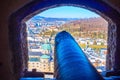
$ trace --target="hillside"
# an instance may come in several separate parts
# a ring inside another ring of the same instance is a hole
[[[73,29],[78,29],[82,31],[107,31],[108,23],[102,18],[90,18],[88,19],[83,19],[72,21],[69,22],[63,25],[62,27],[71,27]]]
[[[59,30],[65,30],[71,33],[73,36],[78,37],[82,37],[97,38],[102,38],[107,39],[108,24],[103,18],[100,17],[96,18],[81,19],[73,21],[70,21],[66,23],[59,28]]]
[[[33,24],[34,22],[34,27],[37,27],[36,24],[40,23],[39,24],[38,28],[39,27],[46,27],[47,29],[48,25],[50,27],[56,27],[58,30],[59,31],[65,30],[69,32],[74,36],[76,37],[89,38],[96,38],[96,39],[98,38],[107,40],[107,39],[108,23],[102,18],[101,17],[93,18],[86,18],[82,19],[76,18],[52,18],[46,17],[37,16],[33,17],[30,21],[30,25],[32,21]],[[53,34],[53,35],[57,33],[59,32],[57,32],[45,31],[44,34],[51,35],[49,34]],[[60,22],[61,21],[63,22]]]

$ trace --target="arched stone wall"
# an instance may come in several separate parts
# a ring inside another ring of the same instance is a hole
[[[60,6],[73,6],[82,7],[88,9],[97,13],[103,17],[110,23],[113,23],[109,25],[109,29],[108,36],[109,36],[108,41],[108,59],[109,59],[107,64],[108,70],[112,68],[118,70],[116,69],[120,69],[120,65],[118,66],[115,65],[120,61],[114,58],[120,56],[118,52],[120,51],[118,48],[119,46],[119,44],[117,44],[119,41],[120,40],[118,35],[119,33],[119,31],[118,31],[120,28],[117,26],[120,26],[120,25],[117,25],[119,23],[120,19],[120,14],[114,9],[109,5],[101,0],[102,1],[88,0],[36,0],[29,3],[11,15],[10,20],[9,30],[10,38],[9,38],[10,40],[13,58],[12,59],[14,68],[14,72],[17,79],[21,76],[21,72],[23,72],[24,68],[27,67],[27,63],[26,65],[28,58],[27,53],[27,49],[26,34],[27,34],[25,29],[26,29],[24,22],[25,21],[29,19],[36,14],[48,9]],[[116,32],[117,30],[118,32],[118,33]],[[112,25],[113,24],[114,24],[116,25]],[[117,54],[118,56],[115,55]]]
[[[114,68],[113,67],[115,62],[115,56],[114,58],[116,51],[116,32],[117,28],[115,24],[111,22],[108,22],[108,41],[107,45],[108,43],[107,50],[108,48],[108,53],[106,57],[106,70],[110,70]]]

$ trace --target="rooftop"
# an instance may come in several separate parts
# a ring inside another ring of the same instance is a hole
[[[49,55],[45,55],[45,54],[40,57],[43,59],[49,59],[51,57]]]
[[[38,58],[29,58],[29,61],[32,62],[39,62],[41,60]]]

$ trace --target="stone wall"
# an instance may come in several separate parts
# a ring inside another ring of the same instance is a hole
[[[28,60],[27,56],[28,58],[27,53],[28,55],[27,48],[27,41],[26,36],[27,38],[26,31],[26,27],[22,24],[17,22],[19,22],[13,15],[11,20],[10,21],[9,28],[9,32],[10,36],[9,34],[10,45],[12,52],[12,59],[13,65],[12,63],[13,67],[13,73],[17,80],[18,79],[22,76],[22,73],[25,67],[27,67],[27,58]]]
[[[114,55],[115,57],[116,49],[116,39],[117,37],[116,32],[117,28],[115,24],[113,22],[109,21],[108,24],[108,44],[107,49],[108,47],[108,53],[106,57],[106,70],[112,70],[114,65],[115,60],[113,59],[115,59]]]
[[[25,23],[23,23],[25,22],[21,23],[21,28],[22,26],[21,31],[21,41],[22,39],[21,43],[22,55],[23,64],[22,62],[23,66],[23,67],[22,71],[24,71],[26,68],[27,70],[28,64],[27,66],[28,62],[28,50],[27,37],[27,30],[26,32],[27,27]]]
[[[115,23],[119,21],[120,21],[119,16],[120,18],[120,14],[117,11],[107,4],[102,1],[86,0],[54,0],[48,1],[50,0],[41,0],[43,1],[36,0],[26,5],[14,13],[13,13],[9,22],[10,22],[9,29],[9,36],[10,36],[9,40],[12,52],[12,58],[14,74],[16,77],[16,79],[18,79],[23,71],[27,66],[27,62],[28,58],[27,53],[27,42],[26,37],[27,35],[26,30],[26,26],[24,22],[22,24],[22,20],[24,19],[28,19],[27,20],[31,17],[37,14],[38,13],[48,9],[51,8],[62,6],[72,6],[83,7],[97,13],[103,17],[107,20],[111,19],[113,22],[109,22],[109,26],[108,37],[109,35],[108,42],[108,47],[107,64],[108,70],[112,69],[119,61],[117,63],[115,58],[116,52],[119,55],[117,52],[118,51],[119,53],[119,51],[118,47],[120,46],[116,44],[120,41],[116,39],[119,39],[119,33],[116,33],[117,29],[118,29],[118,25],[112,24]],[[119,68],[119,67],[120,66],[116,67]]]

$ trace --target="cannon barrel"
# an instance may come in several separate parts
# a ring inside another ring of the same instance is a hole
[[[90,62],[82,50],[74,39],[68,32],[64,31],[63,31],[59,33],[58,33],[55,38],[55,55],[54,53],[55,59],[54,58],[55,64],[55,70],[54,75],[57,80],[103,80],[103,77],[101,76]]]

